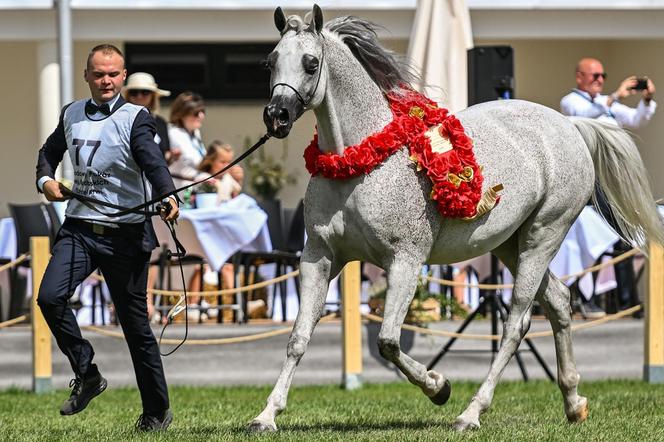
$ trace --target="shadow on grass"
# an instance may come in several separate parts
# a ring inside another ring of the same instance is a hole
[[[370,431],[418,430],[439,429],[443,426],[452,429],[452,423],[437,424],[429,420],[392,420],[387,422],[375,423],[370,422],[362,423],[353,423],[335,422],[303,424],[278,424],[279,432],[300,433],[298,432],[307,433],[319,431],[326,432],[333,432],[356,433]],[[261,434],[251,432],[245,427],[241,428],[237,428],[230,430],[235,434]]]

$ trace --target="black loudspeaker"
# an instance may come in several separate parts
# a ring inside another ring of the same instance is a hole
[[[468,51],[468,106],[492,100],[514,98],[513,48],[509,46],[478,46]]]

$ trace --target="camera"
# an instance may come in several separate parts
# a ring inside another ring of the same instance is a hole
[[[646,78],[637,78],[637,83],[630,89],[639,90],[644,90],[648,88],[648,79]]]

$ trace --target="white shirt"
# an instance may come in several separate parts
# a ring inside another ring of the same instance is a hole
[[[221,178],[218,179],[216,187],[217,187],[218,202],[224,202],[229,200],[233,198],[233,194],[238,194],[242,189],[239,183],[228,173],[224,173]]]
[[[169,125],[168,131],[171,148],[178,148],[182,151],[180,157],[172,163],[169,167],[170,172],[174,175],[187,178],[185,181],[174,177],[174,184],[179,188],[192,182],[187,180],[198,180],[211,176],[210,175],[199,171],[198,167],[205,155],[205,148],[200,138],[198,131],[192,135],[184,129],[173,125]]]
[[[562,114],[569,116],[575,116],[593,118],[623,127],[632,129],[636,129],[648,123],[654,114],[657,106],[656,102],[652,99],[647,105],[642,98],[636,108],[632,108],[615,101],[614,101],[610,107],[607,104],[609,96],[599,94],[592,98],[589,93],[574,88],[572,92],[562,98],[560,104]]]

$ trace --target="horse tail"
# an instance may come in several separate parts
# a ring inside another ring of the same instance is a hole
[[[593,160],[597,183],[604,195],[619,228],[619,234],[628,242],[634,246],[644,247],[648,239],[664,245],[664,225],[660,216],[652,193],[648,175],[635,143],[626,131],[614,125],[587,118],[570,117],[570,119],[579,131],[588,147]],[[592,197],[593,206],[599,210],[596,190]]]

